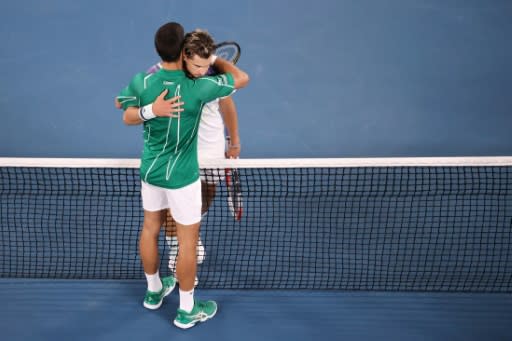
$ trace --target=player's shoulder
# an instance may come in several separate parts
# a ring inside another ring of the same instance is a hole
[[[200,77],[195,80],[200,84],[210,85],[214,84],[220,86],[232,86],[233,84],[232,76],[229,74],[220,74],[216,75],[212,75]]]
[[[145,72],[140,72],[136,74],[132,77],[132,83],[138,83],[143,82],[147,75]]]
[[[152,74],[156,73],[162,69],[162,65],[160,62],[151,66],[151,67],[146,70],[146,74]]]
[[[158,79],[158,73],[153,73],[149,74],[145,72],[139,72],[133,77],[132,82],[132,83],[137,85],[139,87],[145,88],[149,87],[152,83],[155,83]]]

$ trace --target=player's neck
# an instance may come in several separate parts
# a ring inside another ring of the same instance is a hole
[[[161,63],[162,69],[169,70],[180,70],[182,69],[181,65],[182,66],[181,60],[180,60],[176,62],[168,62],[162,61]]]

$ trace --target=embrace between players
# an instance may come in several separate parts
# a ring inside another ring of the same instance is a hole
[[[183,329],[189,328],[214,316],[217,310],[217,302],[194,300],[194,288],[197,283],[197,263],[201,263],[206,254],[199,237],[199,229],[202,214],[206,212],[215,194],[215,186],[222,174],[200,174],[198,156],[202,159],[213,158],[238,157],[240,150],[236,108],[230,96],[234,90],[247,86],[249,79],[248,75],[229,62],[215,56],[215,45],[213,39],[206,31],[196,30],[185,35],[183,27],[177,23],[171,22],[160,27],[155,34],[155,48],[162,61],[147,71],[136,74],[116,99],[116,107],[124,109],[123,120],[128,125],[144,124],[144,145],[140,167],[142,201],[144,212],[144,221],[140,235],[139,250],[148,285],[143,303],[146,308],[159,309],[164,297],[171,293],[178,282],[180,301],[174,324]],[[173,275],[161,278],[159,272],[158,237],[162,226],[166,226],[166,239],[170,247],[169,266]],[[231,138],[231,142],[225,151],[224,123]],[[203,77],[211,66],[219,75]]]

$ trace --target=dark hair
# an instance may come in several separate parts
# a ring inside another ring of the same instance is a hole
[[[183,43],[183,50],[184,54],[187,58],[191,58],[196,55],[202,58],[208,58],[214,53],[215,49],[215,44],[213,39],[210,34],[206,31],[197,29],[197,30],[191,32],[186,34]]]
[[[155,47],[158,54],[163,61],[168,62],[174,62],[178,60],[180,56],[182,46],[184,37],[184,30],[182,26],[178,23],[174,22],[170,22],[161,26],[158,30],[155,35]]]

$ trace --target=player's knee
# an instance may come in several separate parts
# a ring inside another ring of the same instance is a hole
[[[144,219],[143,227],[141,232],[149,236],[158,237],[161,227],[161,222],[158,220],[152,220]]]

